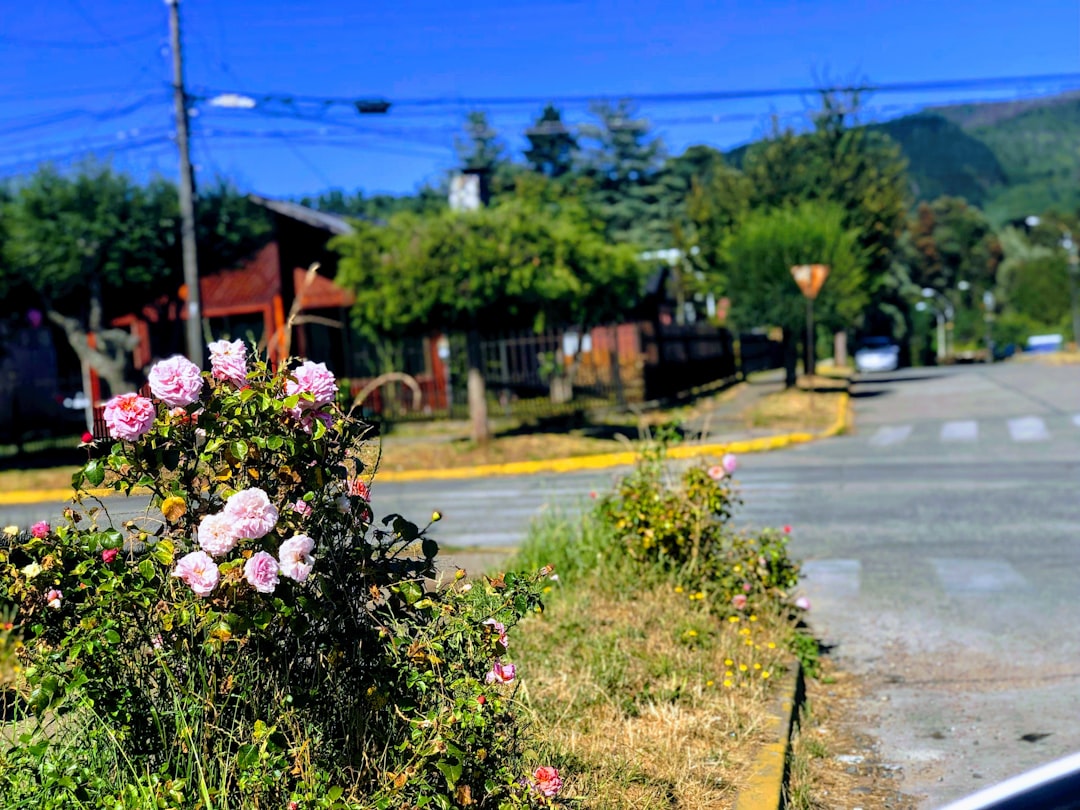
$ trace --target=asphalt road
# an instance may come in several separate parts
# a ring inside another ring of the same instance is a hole
[[[812,623],[843,667],[863,675],[871,693],[861,706],[867,730],[877,736],[881,761],[900,767],[900,788],[933,807],[1080,748],[1080,601],[1076,597],[1080,560],[1077,526],[1080,483],[1080,368],[1009,364],[936,370],[919,369],[862,380],[854,386],[855,434],[774,453],[743,457],[737,474],[747,504],[737,520],[749,525],[794,525],[793,552],[805,560],[803,591],[812,599]],[[618,471],[400,484],[376,482],[372,495],[376,513],[399,512],[421,520],[437,508],[446,516],[434,529],[441,543],[459,548],[502,549],[518,544],[533,517],[547,508],[573,513],[589,503],[589,493],[609,485]],[[57,514],[59,505],[0,507],[0,524],[27,522]]]

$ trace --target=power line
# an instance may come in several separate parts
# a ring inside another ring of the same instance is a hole
[[[1029,87],[1034,84],[1080,84],[1080,72],[1022,76],[1011,76],[818,86],[761,88],[686,92],[548,95],[404,98],[390,101],[391,107],[478,107],[532,105],[549,103],[570,104],[626,100],[645,104],[692,103],[816,95],[822,93],[858,93],[862,94],[939,92],[960,90]],[[282,93],[242,93],[261,103],[342,105],[353,106],[371,98],[312,96]],[[197,100],[208,101],[217,96],[237,92],[233,90],[205,91],[192,97]]]

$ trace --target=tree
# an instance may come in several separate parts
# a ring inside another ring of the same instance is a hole
[[[896,287],[888,282],[895,251],[907,217],[908,186],[905,162],[897,145],[884,133],[861,125],[858,118],[861,101],[858,93],[839,94],[823,91],[820,110],[814,115],[814,127],[811,132],[799,134],[777,127],[770,138],[751,147],[746,153],[744,170],[755,192],[755,206],[783,206],[810,200],[825,200],[837,203],[844,211],[843,226],[856,230],[861,254],[864,258],[870,306],[876,307],[891,301],[891,291]]]
[[[594,144],[585,157],[582,173],[590,182],[590,189],[585,198],[586,204],[595,211],[605,224],[605,232],[610,241],[631,243],[644,248],[665,248],[671,246],[669,197],[665,194],[661,179],[664,151],[661,140],[652,135],[647,121],[639,117],[635,106],[630,101],[621,101],[614,105],[606,102],[595,104],[592,110],[600,124],[582,128],[582,134]]]
[[[783,328],[787,386],[795,384],[795,336],[800,327],[805,335],[805,300],[791,275],[791,266],[821,262],[830,266],[830,274],[815,303],[815,313],[819,323],[832,329],[847,323],[861,312],[869,299],[864,261],[858,242],[858,231],[844,226],[845,212],[838,204],[827,202],[804,202],[797,205],[755,210],[746,215],[737,230],[732,232],[724,244],[729,271],[724,292],[731,297],[733,316],[741,326],[779,326]],[[806,346],[807,357],[812,358],[813,346]]]
[[[532,170],[553,179],[557,179],[569,173],[574,168],[574,162],[578,148],[577,139],[563,121],[559,109],[548,103],[534,124],[525,133],[530,147],[524,151],[524,157]]]
[[[341,254],[338,282],[354,292],[353,317],[358,329],[374,337],[398,337],[437,330],[465,331],[474,349],[481,333],[502,329],[539,328],[554,324],[574,324],[585,329],[631,305],[639,293],[641,272],[632,248],[608,245],[601,236],[588,227],[581,207],[543,208],[533,199],[515,197],[478,211],[458,213],[446,212],[423,216],[405,213],[392,216],[384,226],[359,222],[356,233],[338,238],[331,245]],[[486,404],[482,371],[476,351],[469,351],[469,392],[474,438],[487,439]]]
[[[8,291],[26,304],[41,306],[49,320],[62,330],[79,360],[97,372],[115,394],[133,387],[126,374],[128,356],[135,339],[125,330],[107,328],[109,316],[121,313],[140,300],[139,295],[161,288],[172,272],[170,256],[178,241],[175,188],[161,180],[143,187],[103,166],[86,165],[75,176],[63,176],[46,167],[17,187],[3,212],[8,231],[3,272]]]

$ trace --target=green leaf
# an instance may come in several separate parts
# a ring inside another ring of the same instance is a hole
[[[292,409],[297,407],[300,398],[298,393],[293,395],[286,397],[283,402],[283,407],[288,409]]]
[[[238,461],[242,461],[246,459],[248,454],[248,444],[243,440],[238,439],[230,443],[230,450],[232,454]]]
[[[175,554],[175,547],[171,540],[164,538],[156,543],[151,554],[154,559],[163,565],[170,566],[173,562]]]
[[[341,798],[343,794],[343,789],[339,786],[334,786],[329,789],[327,793],[327,797],[329,801],[334,802]]]
[[[422,550],[425,557],[430,559],[437,556],[439,548],[437,542],[430,538],[425,537],[422,544]]]
[[[143,559],[139,564],[138,569],[141,576],[148,582],[152,581],[156,575],[156,570],[153,562],[149,559]]]
[[[85,478],[94,486],[99,486],[104,482],[105,470],[99,459],[93,459],[88,462],[83,471]]]
[[[407,604],[412,605],[422,598],[423,594],[423,590],[418,583],[411,581],[401,582],[398,588],[399,593]]]
[[[283,446],[284,440],[281,436],[273,435],[266,438],[266,445],[269,450],[278,450]]]
[[[437,762],[436,766],[446,779],[449,789],[453,790],[461,776],[462,772],[462,765],[460,761],[455,759],[446,758]]]
[[[260,751],[258,746],[250,744],[244,744],[239,747],[237,754],[237,766],[242,770],[248,770],[254,767],[258,764]]]
[[[241,402],[247,402],[256,392],[255,388],[249,388],[242,389],[239,393],[239,397]]]
[[[111,629],[106,630],[104,634],[107,641],[112,644],[117,644],[121,641],[121,637],[119,633],[115,630],[110,628]]]

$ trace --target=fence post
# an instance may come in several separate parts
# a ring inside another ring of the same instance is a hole
[[[617,406],[621,409],[626,409],[626,400],[621,375],[618,333],[618,325],[613,325],[610,327],[612,336],[612,348],[609,354],[609,359],[612,381],[616,397]]]

